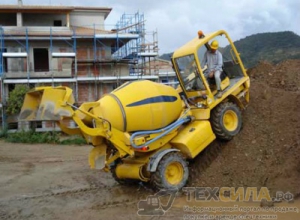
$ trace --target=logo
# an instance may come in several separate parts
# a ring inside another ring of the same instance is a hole
[[[276,198],[275,196],[274,201],[279,202],[283,201],[290,202],[294,200],[294,196],[293,194],[289,192],[285,193],[281,191],[277,191],[279,192],[276,192]]]
[[[260,201],[264,200],[268,201],[272,201],[269,191],[266,187],[262,187],[259,189],[256,187],[246,187],[248,188],[241,187],[237,188],[231,187],[220,187],[222,188],[217,187],[213,188],[207,187],[185,187],[181,190],[187,194],[187,201],[213,201],[232,202],[241,201],[239,202],[248,201]]]
[[[223,202],[246,202],[251,201],[255,202],[268,201],[283,201],[290,202],[294,200],[294,195],[289,192],[286,193],[279,191],[276,192],[276,196],[272,198],[268,189],[269,188],[263,187],[260,188],[256,187],[237,187],[239,188],[231,187],[217,187],[213,188],[207,187],[183,187],[182,190],[186,196],[186,202],[206,202],[210,201]],[[179,190],[162,190],[153,195],[150,195],[144,200],[139,201],[137,214],[141,216],[163,216],[172,206],[175,200],[175,197],[178,191]],[[168,196],[168,200],[166,204],[163,204],[160,198],[164,197],[165,202]],[[195,209],[192,207],[192,211]],[[186,210],[190,210],[189,208]]]
[[[147,196],[146,200],[143,200],[139,201],[138,206],[138,210],[137,214],[141,216],[163,216],[172,206],[175,199],[176,194],[179,190],[162,190],[153,195]],[[160,201],[160,197],[164,197],[165,196],[169,196],[169,198],[167,204],[165,205]]]

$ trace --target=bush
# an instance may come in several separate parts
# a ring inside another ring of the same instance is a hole
[[[13,133],[7,133],[7,130],[6,130],[2,132],[0,130],[0,138],[5,138],[6,142],[17,143],[29,143],[33,144],[38,143],[49,143],[53,144],[72,145],[83,145],[87,144],[85,139],[83,137],[77,136],[60,141],[60,133],[58,132],[35,132],[34,130],[28,131],[21,131]]]
[[[59,133],[57,132],[50,132],[40,133],[32,131],[19,131],[21,132],[9,133],[8,133],[6,137],[6,141],[13,143],[60,143],[59,138]]]
[[[86,141],[83,137],[79,137],[78,135],[78,137],[67,139],[60,141],[60,144],[65,145],[84,145],[88,143]]]
[[[8,114],[16,114],[20,112],[24,101],[25,95],[30,89],[29,88],[27,85],[16,85],[15,89],[11,92],[10,91],[9,97],[7,102],[7,106],[6,111]]]
[[[2,138],[6,138],[8,133],[7,130],[7,128],[0,130],[0,140]]]

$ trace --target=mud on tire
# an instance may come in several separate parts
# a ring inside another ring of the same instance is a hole
[[[212,128],[217,137],[218,138],[222,140],[230,140],[236,135],[240,132],[242,125],[242,119],[241,112],[237,105],[231,102],[224,102],[226,103],[221,103],[216,107],[212,110],[211,118],[211,122]]]
[[[153,173],[152,174],[150,179],[150,183],[154,189],[160,190],[161,189],[180,189],[184,186],[186,185],[189,175],[188,164],[186,160],[179,153],[175,152],[171,152],[171,153],[166,154],[161,160],[158,165],[157,170]]]

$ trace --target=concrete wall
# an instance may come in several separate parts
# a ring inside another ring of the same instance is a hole
[[[23,26],[41,26],[47,27],[54,26],[54,20],[62,20],[62,26],[67,26],[67,14],[53,14],[31,13],[33,14],[27,13],[23,13],[19,15],[21,15],[22,19],[19,19]],[[95,23],[97,29],[104,29],[104,21],[105,13],[102,13],[90,11],[74,11],[70,13],[70,25],[77,26],[83,26],[87,28],[91,28]],[[17,13],[0,13],[0,26],[17,26]]]
[[[62,26],[67,26],[67,14],[57,14],[27,13],[23,13],[19,15],[23,18],[19,19],[23,26],[41,26],[47,27],[54,26],[54,20],[62,20]],[[91,28],[95,23],[97,29],[104,29],[104,21],[105,13],[101,13],[94,11],[74,11],[70,13],[70,25],[77,26],[83,26],[87,28]],[[17,13],[0,13],[0,26],[17,26]]]
[[[84,26],[89,27],[87,26],[93,27],[93,24],[97,24],[97,29],[104,29],[104,18],[105,14],[104,13],[94,12],[79,11],[75,11],[70,13],[70,25],[77,26]]]

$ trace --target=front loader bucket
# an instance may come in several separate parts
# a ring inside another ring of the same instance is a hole
[[[72,109],[70,105],[73,105],[74,101],[71,88],[66,87],[37,87],[26,94],[19,118],[20,121],[47,121],[45,120],[54,121],[59,121],[63,117],[71,117],[74,111]]]

